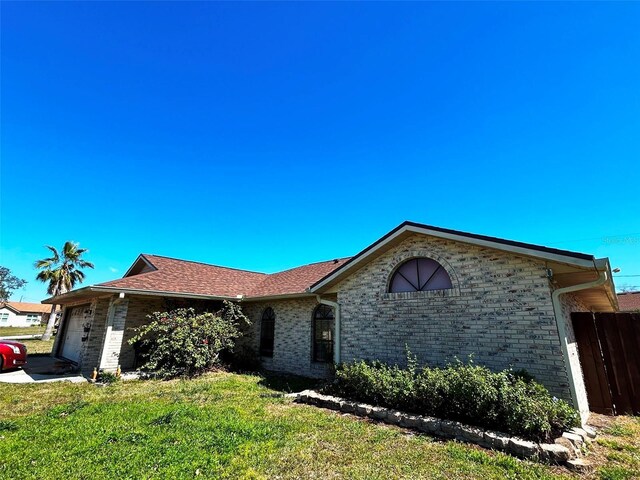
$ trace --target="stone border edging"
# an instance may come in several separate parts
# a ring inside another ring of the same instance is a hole
[[[287,395],[299,403],[309,404],[379,421],[447,439],[454,439],[478,445],[482,447],[503,451],[526,459],[557,464],[565,464],[571,468],[583,468],[586,464],[581,458],[583,445],[590,444],[596,435],[596,431],[588,427],[576,428],[566,432],[553,443],[537,443],[503,433],[464,424],[454,421],[405,413],[397,410],[351,401],[342,398],[319,394],[311,389]]]

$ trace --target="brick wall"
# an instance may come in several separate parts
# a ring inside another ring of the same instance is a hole
[[[84,350],[81,359],[80,366],[83,373],[91,373],[94,367],[98,367],[100,362],[100,357],[104,340],[107,319],[107,315],[109,304],[109,298],[101,298],[93,301],[90,307],[92,312],[91,327],[88,340],[83,344]]]
[[[464,360],[472,353],[476,362],[497,370],[512,367],[516,369],[524,368],[549,388],[554,395],[570,400],[567,375],[562,357],[545,266],[542,261],[438,238],[414,235],[363,267],[337,286],[338,300],[342,309],[342,360],[374,359],[403,364],[406,345],[422,364],[443,365],[457,357]],[[439,261],[450,275],[454,289],[441,291],[389,294],[387,290],[388,281],[395,268],[404,261],[415,256],[425,256]]]
[[[312,377],[327,377],[330,372],[329,364],[312,362],[312,317],[314,309],[318,304],[313,296],[308,298],[283,300],[267,302],[246,302],[242,304],[243,312],[251,319],[252,324],[239,344],[250,346],[257,354],[259,350],[260,328],[262,312],[268,307],[272,307],[276,316],[275,323],[274,346],[273,357],[261,357],[262,366],[269,370],[277,371]]]
[[[120,359],[120,365],[123,370],[132,369],[135,367],[135,352],[133,346],[128,343],[128,340],[132,338],[136,333],[131,329],[139,327],[149,322],[147,315],[153,312],[165,310],[164,305],[163,297],[150,297],[130,296],[126,322],[126,328],[124,332],[121,348]]]

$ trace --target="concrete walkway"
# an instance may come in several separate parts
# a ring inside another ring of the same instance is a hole
[[[28,357],[28,362],[24,369],[16,369],[0,373],[0,383],[43,383],[65,381],[76,383],[88,382],[86,378],[76,373],[70,373],[73,369],[73,365],[66,361],[44,355],[34,355]]]

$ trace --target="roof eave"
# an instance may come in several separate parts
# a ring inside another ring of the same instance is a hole
[[[369,259],[375,256],[375,253],[407,234],[418,233],[446,239],[509,252],[516,254],[553,261],[584,268],[593,268],[597,260],[592,256],[575,252],[557,253],[562,251],[550,249],[555,251],[543,251],[539,249],[528,247],[521,242],[503,241],[492,240],[485,236],[469,234],[445,229],[438,229],[409,222],[405,222],[366,248],[329,274],[312,285],[308,290],[312,293],[322,293],[323,289],[345,277]],[[602,264],[603,260],[608,265],[608,259],[598,259]]]
[[[305,292],[274,295],[258,296],[246,296],[242,298],[242,301],[264,301],[279,300],[297,298],[306,298],[315,297],[315,295],[305,290]]]
[[[178,298],[189,298],[205,300],[238,300],[240,297],[211,295],[183,292],[137,289],[101,286],[88,286],[68,293],[43,300],[41,303],[46,304],[59,304],[72,303],[67,301],[72,299],[81,297],[85,293],[108,294],[113,294],[122,293],[132,295],[155,296]]]

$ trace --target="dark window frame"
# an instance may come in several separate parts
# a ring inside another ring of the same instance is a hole
[[[261,319],[260,334],[260,341],[259,350],[260,356],[267,357],[273,357],[275,334],[275,324],[276,316],[272,307],[267,307],[263,312]]]
[[[334,342],[333,333],[335,317],[332,307],[322,304],[318,304],[313,311],[312,330],[312,358],[315,363],[333,363]],[[328,333],[328,339],[324,337],[323,333]]]
[[[426,292],[429,291],[444,290],[453,288],[453,283],[449,274],[445,268],[437,261],[428,257],[413,257],[404,261],[397,266],[391,276],[388,286],[388,293]],[[436,267],[427,278],[420,278],[420,262],[428,262],[436,265]],[[448,281],[448,286],[433,288],[430,284],[438,272],[441,276],[443,272]],[[413,289],[394,290],[394,282],[398,275]],[[411,275],[406,275],[401,271],[405,266],[415,264],[416,273],[415,277]]]

